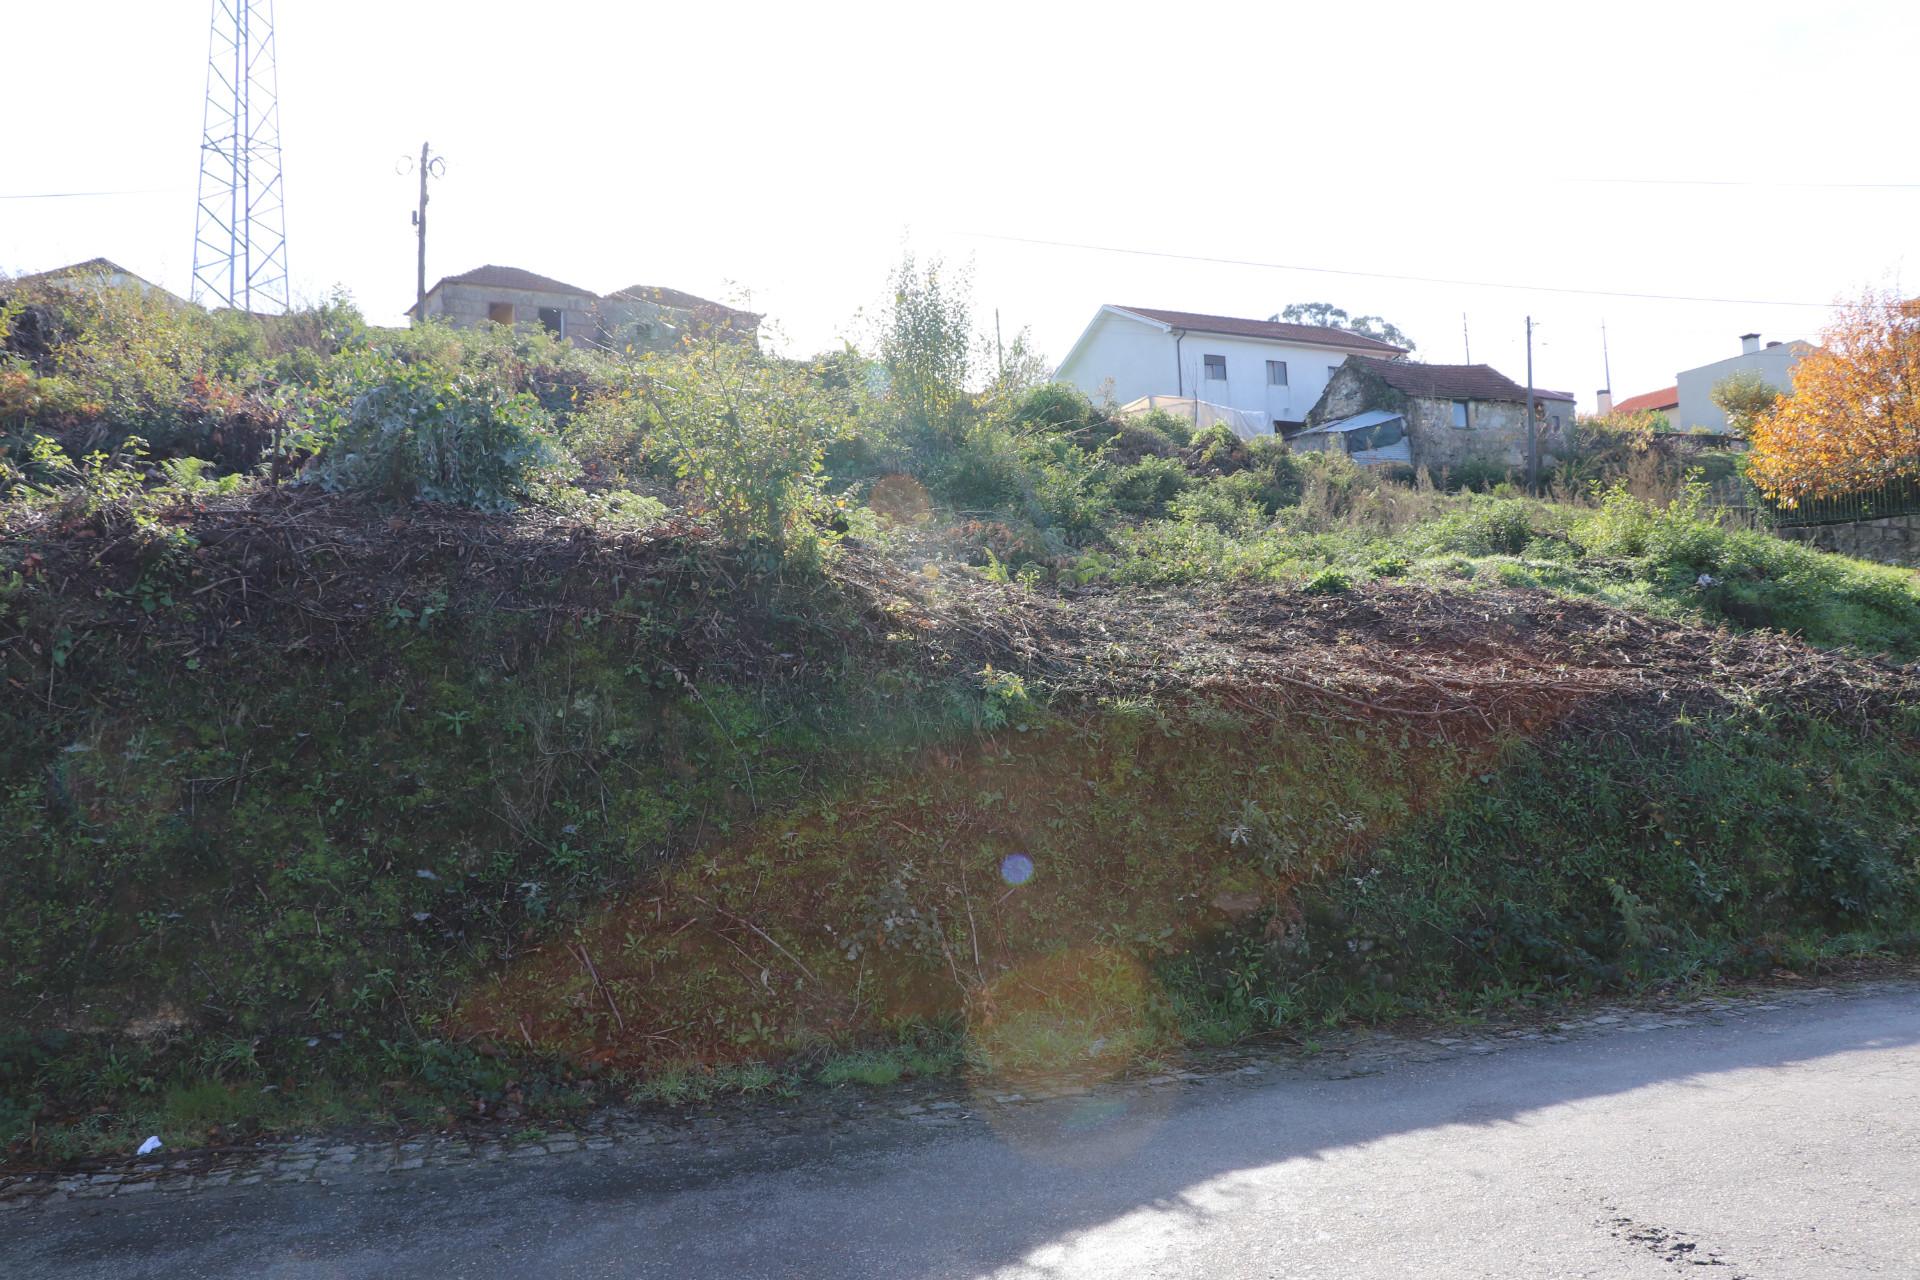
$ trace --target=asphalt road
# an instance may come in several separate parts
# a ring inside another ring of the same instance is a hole
[[[1704,1280],[1920,1276],[1920,990],[1903,990],[1754,1014],[1735,1022],[1526,1045],[1489,1056],[1410,1065],[1359,1079],[1234,1082],[1064,1100],[1005,1118],[910,1134],[892,1128],[865,1142],[785,1140],[750,1162],[617,1150],[415,1173],[381,1191],[301,1185],[37,1210],[0,1219],[0,1277],[492,1276],[857,1277],[1700,1277]]]

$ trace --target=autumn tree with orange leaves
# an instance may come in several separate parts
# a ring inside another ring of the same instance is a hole
[[[1750,426],[1752,478],[1766,494],[1789,505],[1800,499],[1857,492],[1897,480],[1920,478],[1920,299],[1903,300],[1893,293],[1870,293],[1848,306],[1822,336],[1822,345],[1793,368],[1794,389],[1756,417]]]

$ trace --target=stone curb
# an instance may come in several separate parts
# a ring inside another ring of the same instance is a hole
[[[1475,1029],[1441,1028],[1430,1034],[1344,1029],[1288,1047],[1258,1046],[1193,1052],[1178,1069],[1094,1084],[1060,1080],[1023,1083],[1017,1088],[971,1091],[949,1080],[852,1093],[824,1090],[783,1105],[760,1099],[729,1100],[717,1114],[663,1115],[659,1109],[601,1108],[574,1130],[515,1137],[438,1135],[379,1142],[310,1137],[269,1146],[129,1160],[104,1171],[0,1176],[0,1214],[86,1201],[145,1203],[150,1198],[277,1185],[370,1186],[422,1170],[647,1147],[703,1155],[799,1135],[894,1126],[937,1130],[1078,1096],[1120,1097],[1218,1081],[1257,1085],[1276,1078],[1342,1080],[1380,1074],[1396,1064],[1433,1062],[1491,1054],[1532,1042],[1556,1043],[1699,1025],[1724,1025],[1754,1013],[1913,989],[1914,981],[1897,979],[1592,1006],[1570,1016],[1531,1022],[1508,1021]]]

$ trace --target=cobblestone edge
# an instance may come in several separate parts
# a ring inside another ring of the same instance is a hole
[[[791,1100],[738,1099],[699,1109],[603,1107],[572,1129],[527,1136],[450,1134],[378,1140],[307,1137],[242,1148],[161,1154],[84,1172],[0,1175],[0,1214],[88,1201],[143,1204],[154,1198],[306,1183],[365,1187],[425,1170],[613,1151],[703,1154],[798,1136],[894,1125],[927,1129],[959,1127],[975,1119],[1082,1095],[1119,1096],[1239,1078],[1250,1085],[1276,1079],[1340,1080],[1379,1074],[1401,1063],[1426,1063],[1491,1054],[1529,1043],[1555,1043],[1702,1025],[1726,1025],[1758,1012],[1914,990],[1920,981],[1906,978],[1592,1005],[1541,1020],[1506,1020],[1469,1029],[1345,1030],[1287,1045],[1261,1045],[1191,1052],[1178,1069],[1095,1084],[1049,1081],[1009,1088],[978,1088],[953,1079],[851,1091],[820,1089]]]

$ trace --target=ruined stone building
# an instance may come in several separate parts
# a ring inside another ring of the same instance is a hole
[[[1325,390],[1308,414],[1306,429],[1291,437],[1293,448],[1344,451],[1361,463],[1400,463],[1436,471],[1474,461],[1512,467],[1526,464],[1526,388],[1487,365],[1436,365],[1355,355],[1347,357],[1331,374]],[[1557,452],[1574,420],[1574,398],[1570,393],[1535,388],[1536,430],[1542,462]]]

